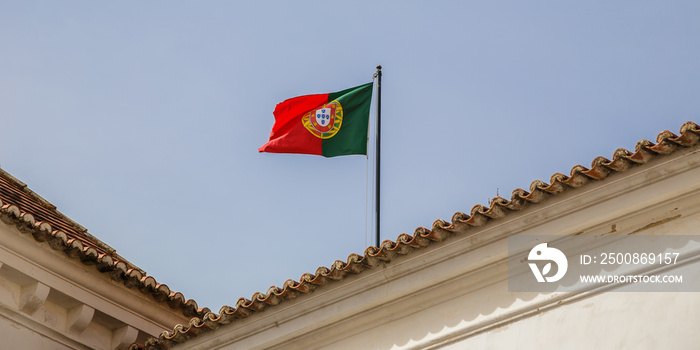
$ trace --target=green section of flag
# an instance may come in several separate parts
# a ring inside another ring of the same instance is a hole
[[[329,157],[354,154],[367,154],[367,143],[369,119],[369,112],[371,103],[373,83],[369,83],[327,95],[329,101],[338,100],[343,109],[343,119],[341,128],[336,135],[328,139],[323,139],[322,150],[322,156]]]

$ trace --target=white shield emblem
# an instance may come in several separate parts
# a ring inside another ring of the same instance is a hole
[[[327,127],[330,123],[331,117],[331,108],[326,107],[328,108],[324,108],[316,110],[316,123],[321,126],[323,127]]]

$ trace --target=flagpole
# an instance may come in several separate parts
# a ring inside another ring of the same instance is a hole
[[[377,84],[377,107],[376,148],[376,153],[375,157],[376,163],[376,176],[375,185],[376,191],[375,195],[376,201],[376,247],[380,247],[381,240],[380,231],[380,171],[381,131],[381,85],[382,69],[381,65],[378,65],[376,75],[378,79]]]

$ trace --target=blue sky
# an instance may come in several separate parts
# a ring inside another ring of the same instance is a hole
[[[84,1],[52,2],[2,1],[0,13],[0,165],[160,282],[214,310],[288,280],[364,250],[372,241],[371,192],[373,155],[330,158],[304,155],[261,154],[256,151],[269,137],[275,104],[298,95],[331,92],[370,82],[376,65],[382,64],[382,239],[395,239],[398,235],[469,210],[476,204],[486,205],[497,193],[508,199],[513,188],[527,188],[534,179],[548,180],[556,172],[567,174],[575,164],[589,165],[596,156],[610,157],[618,147],[633,150],[638,139],[653,139],[664,129],[677,133],[684,121],[700,122],[700,4],[694,1],[532,2],[380,1],[138,2],[101,3]]]

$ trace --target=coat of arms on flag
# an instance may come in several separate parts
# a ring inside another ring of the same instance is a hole
[[[342,107],[338,101],[331,101],[331,102],[304,115],[302,119],[303,124],[313,135],[322,139],[327,139],[333,137],[340,129],[342,123],[343,113]]]

